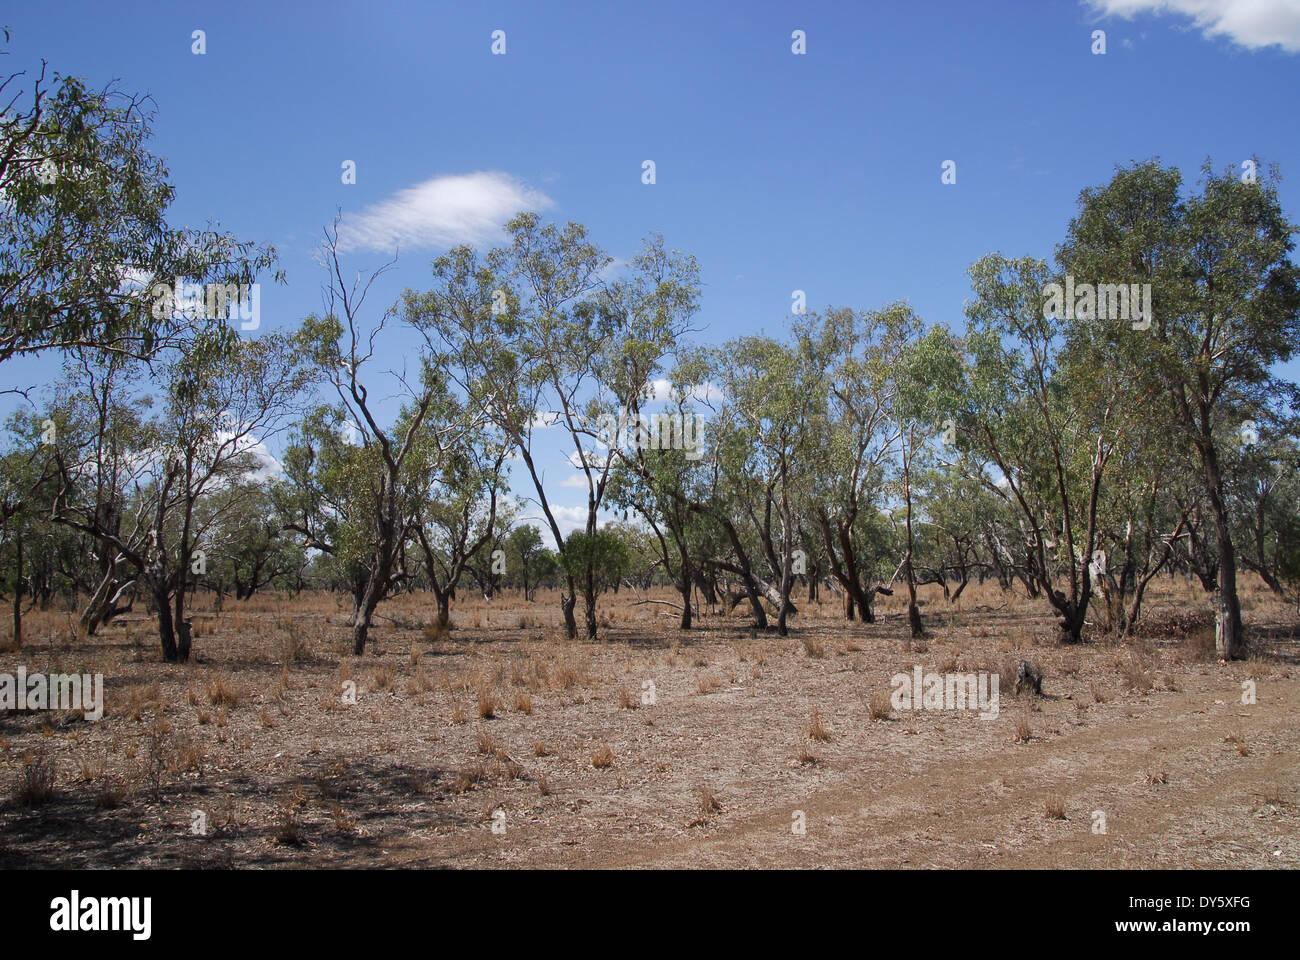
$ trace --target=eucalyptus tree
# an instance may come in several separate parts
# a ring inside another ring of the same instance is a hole
[[[596,424],[612,411],[625,412],[647,395],[664,356],[686,331],[698,299],[698,270],[692,257],[664,249],[662,238],[653,237],[629,263],[626,278],[607,283],[604,275],[613,260],[590,240],[585,228],[573,222],[562,228],[527,212],[508,222],[509,243],[480,255],[462,246],[433,262],[434,289],[406,295],[406,316],[421,329],[434,351],[445,358],[443,368],[469,406],[500,430],[518,454],[562,561],[567,547],[537,459],[539,434],[552,429],[561,434],[572,466],[581,473],[587,489],[585,531],[593,536],[620,440],[603,443]],[[590,579],[597,572],[561,562],[569,585],[560,600],[568,636],[578,635],[574,609],[579,591],[578,576]],[[596,636],[594,608],[587,609],[587,636]]]
[[[777,633],[787,635],[787,619],[795,610],[790,598],[796,575],[795,551],[800,529],[799,508],[820,455],[815,426],[825,404],[820,358],[807,347],[809,340],[798,336],[792,346],[765,336],[757,335],[734,339],[715,352],[715,378],[724,396],[718,415],[716,433],[727,511],[746,527],[767,567],[772,583],[757,579],[733,522],[722,519],[741,564],[739,570],[752,601],[760,589],[777,609]]]
[[[898,351],[897,361],[888,365],[894,398],[892,416],[896,427],[898,444],[898,470],[897,487],[903,499],[904,552],[900,566],[908,592],[908,619],[910,634],[913,639],[921,637],[924,631],[917,601],[917,579],[915,567],[916,543],[914,516],[914,486],[917,473],[924,468],[927,458],[927,441],[935,431],[928,416],[917,417],[918,405],[907,403],[909,390],[917,384],[909,368],[925,345],[917,343],[922,329],[920,318],[905,304],[896,304],[890,309],[885,325],[889,333],[885,352],[892,344]]]
[[[214,229],[175,228],[165,220],[175,192],[164,162],[149,152],[153,116],[146,97],[126,94],[111,86],[94,91],[76,77],[54,75],[51,86],[43,68],[27,93],[17,89],[27,81],[17,73],[0,82],[0,96],[9,100],[0,118],[0,362],[45,351],[85,347],[145,359],[192,336],[196,327],[226,338],[236,336],[222,318],[155,312],[154,284],[175,281],[249,284],[275,261],[275,253]]]
[[[32,595],[34,604],[40,596],[40,584],[52,574],[48,562],[49,553],[58,549],[57,530],[48,521],[48,511],[44,509],[49,497],[50,473],[45,469],[40,447],[40,427],[19,414],[10,419],[9,430],[14,442],[0,458],[0,595],[7,593],[11,602],[12,624],[11,642],[14,648],[22,648],[23,597]]]
[[[425,575],[437,603],[437,624],[445,629],[450,624],[450,603],[465,572],[476,556],[501,536],[504,518],[498,506],[505,495],[504,461],[510,446],[498,435],[485,429],[454,437],[451,448],[440,446],[438,434],[426,430],[417,449],[414,537],[423,558]],[[452,410],[441,412],[439,419],[464,416],[464,411],[451,402]]]
[[[115,617],[131,610],[142,585],[134,558],[140,558],[148,547],[150,524],[140,509],[139,489],[147,484],[152,451],[159,443],[150,413],[153,402],[144,389],[141,365],[119,354],[86,348],[72,348],[65,358],[63,374],[45,408],[31,416],[22,432],[41,452],[47,474],[54,478],[57,486],[41,507],[55,521],[87,539],[88,599],[79,616],[79,628],[90,636]],[[81,522],[77,526],[60,520],[61,510],[75,515]]]
[[[895,371],[908,341],[916,334],[918,320],[906,303],[894,303],[880,310],[831,309],[823,316],[814,315],[799,336],[824,373],[818,392],[826,401],[814,421],[813,434],[821,440],[815,454],[810,500],[831,574],[843,589],[845,618],[874,622],[874,597],[890,587],[871,583],[883,552],[883,529],[877,513],[884,505],[889,473],[902,431],[894,409],[897,390]]]
[[[698,264],[691,255],[667,248],[661,234],[650,235],[619,277],[606,284],[596,299],[597,316],[610,333],[594,344],[594,376],[591,396],[576,417],[567,400],[562,403],[563,419],[576,450],[575,460],[587,485],[586,533],[590,536],[596,532],[597,510],[604,504],[614,466],[634,461],[637,474],[644,478],[656,476],[679,492],[702,455],[702,426],[681,376],[675,383],[660,376],[670,356],[680,352],[698,307],[700,288]],[[589,637],[595,637],[595,567],[588,565],[576,580],[587,603],[585,611]],[[678,571],[679,589],[690,590],[690,558]],[[680,498],[673,506],[683,539],[687,509]],[[668,412],[652,409],[655,400],[668,403]]]
[[[256,450],[285,425],[304,380],[298,352],[290,335],[270,334],[249,340],[233,340],[200,333],[181,350],[170,352],[154,365],[160,381],[159,411],[132,435],[133,444],[101,461],[100,446],[115,433],[112,427],[86,435],[64,430],[54,446],[59,481],[51,511],[53,519],[94,538],[106,554],[126,562],[153,603],[163,659],[170,662],[189,660],[192,638],[186,603],[197,576],[206,573],[207,541],[222,519],[239,501],[239,481],[265,466]],[[129,490],[119,509],[111,503],[118,494],[110,493],[108,510],[97,484],[104,469],[125,469]],[[80,372],[91,374],[95,366],[83,365]],[[118,409],[126,398],[118,398],[111,406]]]
[[[358,429],[340,404],[319,406],[307,412],[292,429],[282,457],[284,483],[271,489],[276,511],[285,530],[298,537],[303,548],[312,556],[313,580],[330,588],[345,585],[352,597],[354,613],[361,603],[368,578],[369,530],[374,523],[373,512],[374,501],[367,489],[367,475],[381,469],[376,446],[363,447]]]
[[[206,505],[205,513],[220,506],[223,511],[209,522],[211,531],[205,547],[207,576],[200,578],[221,596],[230,588],[238,601],[247,601],[259,591],[271,586],[288,587],[297,582],[307,565],[308,557],[300,542],[287,530],[279,505],[285,497],[280,489],[285,480],[262,471],[254,475],[242,478],[233,485],[232,496],[227,503]]]
[[[996,254],[981,259],[970,269],[975,298],[967,304],[968,328],[964,343],[963,376],[955,377],[952,361],[932,364],[936,375],[932,404],[951,410],[956,444],[974,467],[976,477],[1015,512],[1028,571],[1059,616],[1063,640],[1079,643],[1093,590],[1093,573],[1100,528],[1099,503],[1112,456],[1132,412],[1127,386],[1109,372],[1072,361],[1071,338],[1090,334],[1053,316],[1046,292],[1052,279],[1044,262],[1030,258],[1008,259]]]
[[[1259,576],[1274,594],[1285,594],[1286,569],[1293,564],[1290,557],[1300,546],[1300,446],[1296,440],[1294,423],[1273,419],[1267,423],[1262,415],[1239,440],[1225,451],[1228,481],[1226,491],[1233,520],[1234,544],[1239,544],[1241,565]]]
[[[321,259],[329,275],[324,292],[324,314],[305,319],[299,338],[318,375],[336,399],[334,410],[320,412],[298,436],[293,475],[299,495],[294,524],[307,538],[307,545],[341,555],[353,581],[352,651],[362,656],[375,609],[407,575],[404,565],[407,544],[416,522],[416,506],[427,492],[422,482],[429,464],[415,453],[419,449],[445,452],[478,428],[478,416],[453,402],[441,358],[423,353],[414,376],[405,371],[376,372],[378,346],[397,308],[386,309],[374,323],[365,320],[366,300],[374,281],[392,266],[392,262],[349,283],[338,256],[338,220],[326,230]],[[403,396],[402,407],[391,424],[381,409],[386,396],[371,396],[381,382]],[[324,428],[331,419],[351,435],[330,437]],[[434,409],[446,413],[446,419],[430,417]],[[313,466],[325,472],[313,477]]]
[[[1194,449],[1214,530],[1216,648],[1222,658],[1245,656],[1237,578],[1237,563],[1220,438],[1241,429],[1241,411],[1279,405],[1296,407],[1297,389],[1277,373],[1278,364],[1292,358],[1300,341],[1300,271],[1291,260],[1296,229],[1281,209],[1275,170],[1239,177],[1234,169],[1217,175],[1206,161],[1199,189],[1184,196],[1181,172],[1152,160],[1119,170],[1108,184],[1084,191],[1057,258],[1063,269],[1076,276],[1122,283],[1151,283],[1153,313],[1135,324],[1099,324],[1119,349],[1136,356],[1142,377],[1134,399],[1163,396],[1166,412],[1161,419]]]
[[[591,353],[583,347],[601,331],[593,328],[595,294],[611,258],[589,241],[585,228],[573,223],[562,229],[542,222],[535,214],[521,214],[507,225],[512,240],[508,246],[492,248],[483,257],[466,245],[432,261],[433,289],[405,293],[405,316],[422,332],[433,351],[444,358],[443,368],[467,403],[502,432],[517,453],[532,484],[535,497],[559,553],[563,553],[565,543],[535,455],[538,433],[554,424],[559,415],[555,410],[591,377]],[[569,639],[578,635],[573,610],[578,593],[571,575],[560,603]]]
[[[1146,591],[1151,581],[1177,557],[1176,544],[1186,536],[1194,510],[1201,497],[1201,487],[1195,474],[1192,451],[1170,434],[1163,421],[1146,410],[1131,420],[1127,442],[1117,447],[1112,463],[1113,467],[1099,505],[1101,562],[1093,565],[1104,616],[1104,629],[1118,632],[1121,638],[1127,635],[1140,618]]]
[[[553,552],[547,550],[543,544],[541,533],[537,527],[530,524],[523,524],[512,528],[505,540],[507,572],[513,582],[516,577],[526,602],[533,602],[535,590],[553,569],[555,561]]]
[[[635,511],[649,528],[659,563],[681,596],[680,629],[689,630],[693,626],[692,593],[701,578],[706,560],[714,553],[707,532],[712,525],[703,506],[707,498],[707,477],[712,463],[704,458],[705,431],[700,398],[709,389],[705,378],[710,365],[699,355],[680,360],[663,386],[667,393],[661,399],[668,410],[653,414],[683,428],[689,424],[691,443],[691,449],[650,449],[648,431],[638,430],[630,447],[618,447],[620,459],[610,478],[607,494],[610,505]],[[644,413],[640,397],[635,397],[630,415],[639,419]]]
[[[597,600],[600,594],[616,586],[629,569],[631,557],[627,540],[616,531],[607,526],[590,533],[579,529],[570,533],[561,560],[576,584],[584,600],[590,639],[597,639],[595,615]]]
[[[922,472],[918,481],[923,518],[918,535],[915,561],[919,583],[938,583],[949,603],[956,603],[973,577],[981,577],[991,569],[989,536],[999,504],[961,462],[950,448],[947,453],[940,451]]]

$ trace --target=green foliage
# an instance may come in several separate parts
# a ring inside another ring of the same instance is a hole
[[[606,528],[601,528],[590,534],[576,530],[567,537],[561,561],[567,573],[574,578],[580,593],[592,604],[598,596],[620,581],[626,574],[632,558],[627,539],[616,531]]]
[[[38,78],[30,95],[0,118],[0,314],[0,361],[36,352],[82,346],[148,358],[198,327],[228,340],[238,336],[223,320],[193,320],[178,314],[155,318],[153,284],[185,282],[250,283],[276,260],[273,249],[256,247],[215,229],[185,229],[169,227],[165,216],[175,194],[165,164],[146,149],[152,134],[152,115],[142,107],[142,98],[127,96],[112,88],[91,91],[81,79],[55,76],[52,91]]]

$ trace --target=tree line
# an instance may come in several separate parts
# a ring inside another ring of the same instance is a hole
[[[324,308],[297,324],[245,335],[212,311],[157,308],[156,283],[245,284],[276,267],[275,252],[214,230],[173,229],[165,218],[173,193],[165,165],[147,151],[151,117],[139,100],[56,76],[53,91],[38,77],[30,97],[0,117],[0,370],[17,377],[24,357],[55,352],[63,361],[59,382],[26,397],[9,421],[0,472],[0,575],[19,643],[23,609],[78,597],[81,628],[91,633],[140,602],[155,619],[163,659],[182,662],[191,656],[190,602],[198,589],[243,601],[262,589],[332,588],[352,597],[352,651],[362,654],[379,605],[399,591],[425,591],[444,628],[458,591],[556,586],[568,637],[598,636],[598,598],[609,589],[672,585],[683,629],[691,629],[700,603],[747,608],[756,626],[785,635],[800,603],[835,594],[847,621],[873,622],[877,596],[905,589],[911,634],[925,631],[916,590],[935,583],[954,601],[974,578],[1024,592],[1057,614],[1063,642],[1080,643],[1087,626],[1125,636],[1141,618],[1146,588],[1160,574],[1194,576],[1205,589],[1222,657],[1245,655],[1237,574],[1249,569],[1281,595],[1300,584],[1296,387],[1278,373],[1300,342],[1300,275],[1290,259],[1296,229],[1280,207],[1276,171],[1246,178],[1205,165],[1195,186],[1157,160],[1134,163],[1082,194],[1051,260],[990,254],[973,264],[964,315],[927,323],[905,300],[874,309],[835,307],[778,318],[779,332],[697,343],[701,282],[697,261],[653,234],[620,270],[582,226],[519,213],[492,248],[457,247],[432,261],[427,281],[384,309],[372,303],[372,286],[393,264],[363,276],[342,263],[338,219],[323,232]],[[542,466],[558,446],[585,494],[574,531],[564,533],[557,478]]]

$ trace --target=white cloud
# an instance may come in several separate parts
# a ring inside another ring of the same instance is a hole
[[[252,443],[240,445],[241,450],[252,455],[257,465],[243,476],[246,481],[261,483],[277,479],[284,473],[281,462],[270,453],[264,442],[257,441]]]
[[[119,289],[125,291],[147,289],[153,285],[153,272],[140,268],[119,264],[117,268],[120,279]]]
[[[617,257],[612,257],[609,263],[599,272],[597,276],[600,281],[606,283],[610,283],[614,281],[627,265],[627,261]]]
[[[723,399],[724,394],[718,386],[710,381],[705,382],[692,388],[688,393],[687,398],[695,402],[710,405]],[[670,381],[664,377],[652,381],[648,384],[651,401],[668,401],[675,400],[675,395]]]
[[[1094,12],[1106,16],[1114,15],[1130,19],[1139,14],[1177,14],[1190,18],[1206,37],[1226,36],[1234,42],[1252,50],[1278,45],[1288,52],[1300,52],[1300,3],[1295,0],[1086,0]]]
[[[596,469],[601,469],[605,463],[606,455],[605,450],[584,450],[581,457],[577,450],[566,453],[565,458],[569,465],[575,471],[582,473],[584,460],[589,467]]]
[[[484,244],[501,240],[503,224],[522,210],[538,211],[553,206],[553,201],[544,194],[501,172],[477,172],[467,174],[436,177],[400,191],[358,213],[345,214],[339,225],[339,246],[342,251],[355,249],[391,252],[395,247],[418,248],[447,248],[460,244]]]
[[[588,508],[584,506],[567,506],[551,505],[551,511],[562,535],[567,538],[572,531],[585,529],[588,515]]]
[[[710,381],[704,383],[692,389],[688,395],[689,399],[708,405],[723,401],[725,397],[723,390],[718,386]]]
[[[671,382],[665,378],[660,378],[652,381],[648,384],[650,396],[651,400],[659,401],[671,399],[673,394]]]

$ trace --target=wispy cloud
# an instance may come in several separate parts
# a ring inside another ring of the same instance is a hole
[[[555,205],[547,195],[502,172],[478,172],[467,174],[436,177],[395,193],[391,196],[356,213],[344,214],[339,226],[339,245],[341,250],[364,250],[390,252],[395,248],[447,248],[460,244],[484,244],[501,240],[503,224],[520,211],[545,209]]]
[[[1190,18],[1206,37],[1226,36],[1233,42],[1252,50],[1278,45],[1290,53],[1300,52],[1300,4],[1293,0],[1085,0],[1097,14],[1132,18],[1139,14],[1175,14]]]
[[[710,380],[695,386],[688,391],[687,398],[695,402],[711,406],[724,398],[724,392]],[[675,401],[676,397],[671,382],[666,377],[653,380],[649,384],[650,401]]]
[[[550,508],[563,536],[567,537],[575,530],[585,529],[588,513],[587,508],[580,506],[554,506]]]

